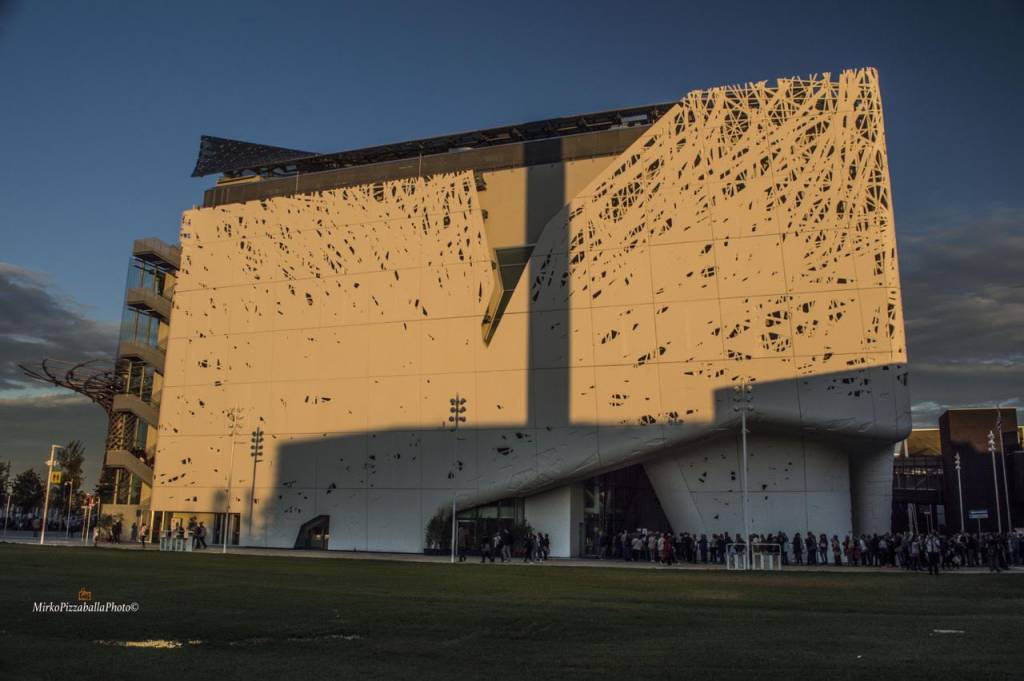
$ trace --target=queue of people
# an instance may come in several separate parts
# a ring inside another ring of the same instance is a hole
[[[940,570],[988,566],[992,573],[1024,565],[1024,531],[1006,533],[961,533],[946,535],[938,533],[891,533],[854,536],[844,536],[795,532],[791,537],[784,532],[750,536],[750,543],[758,545],[758,551],[779,554],[782,565],[890,567],[938,574]],[[595,552],[598,558],[669,565],[681,563],[725,564],[730,553],[743,553],[748,546],[742,534],[714,533],[709,537],[705,534],[660,532],[639,528],[631,532],[624,530],[609,537],[599,535]]]
[[[491,535],[486,535],[481,538],[479,545],[480,563],[493,562],[498,558],[501,563],[512,562],[513,554],[522,554],[524,563],[541,563],[548,559],[550,552],[550,536],[546,533],[530,531],[525,534],[517,544],[510,530],[506,528],[498,531]],[[467,528],[461,527],[458,532],[457,543],[457,551],[459,562],[466,562],[469,539]]]

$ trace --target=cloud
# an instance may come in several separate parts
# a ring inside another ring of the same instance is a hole
[[[47,358],[81,361],[112,356],[116,348],[117,324],[90,319],[70,301],[61,298],[45,275],[5,263],[0,262],[0,396],[9,397],[38,386],[23,375],[17,364],[32,363]]]
[[[51,443],[64,444],[73,439],[82,439],[87,449],[86,471],[91,485],[95,483],[102,460],[107,421],[105,412],[83,396],[44,385],[26,378],[17,365],[51,358],[78,361],[112,356],[116,348],[118,324],[90,319],[74,302],[63,298],[46,275],[0,262],[0,442],[3,458],[10,458],[16,472],[32,467],[39,471]]]
[[[58,388],[50,389],[44,388],[38,392],[33,392],[28,389],[21,391],[15,397],[0,397],[0,408],[45,409],[53,409],[65,407],[71,405],[92,404],[91,400],[81,394],[65,391]]]
[[[65,444],[74,439],[81,440],[86,448],[86,460],[84,468],[87,479],[87,487],[91,490],[96,483],[104,454],[107,420],[104,411],[83,397],[69,393],[17,398],[0,398],[0,443],[2,447],[2,460],[11,460],[13,470],[17,473],[29,468],[43,473],[50,444]]]
[[[1019,263],[1024,262],[1024,209],[996,209],[980,215],[952,214],[933,221],[929,226],[899,230],[901,271],[915,425],[934,426],[938,415],[948,407],[1019,405],[1024,391],[1024,280],[1019,271]]]
[[[995,408],[997,404],[991,403],[966,403],[945,404],[934,401],[925,401],[912,404],[912,415],[916,425],[920,427],[936,427],[939,418],[944,411],[955,408]],[[1020,409],[1024,404],[1024,399],[1015,398],[998,403],[1001,408],[1015,408]]]

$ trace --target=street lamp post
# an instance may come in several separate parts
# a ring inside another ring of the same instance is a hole
[[[71,508],[74,491],[74,479],[71,480],[64,483],[69,487],[69,493],[67,506],[66,525],[66,538],[70,538],[70,522]]]
[[[751,540],[749,513],[748,455],[747,438],[747,412],[750,407],[752,396],[752,386],[744,379],[740,385],[734,386],[735,398],[734,411],[739,411],[740,415],[742,459],[742,484],[745,555],[745,569],[752,569]]]
[[[959,509],[961,533],[965,533],[965,524],[963,500],[962,482],[961,475],[961,464],[959,451],[955,455],[954,459],[958,485]]]
[[[13,490],[13,483],[9,478],[5,483],[5,489],[6,505],[4,519],[3,535],[6,536],[7,532],[7,528],[11,505],[11,498]],[[8,477],[10,472],[10,460],[8,463]]]
[[[52,473],[54,464],[56,463],[55,458],[56,451],[64,448],[55,444],[51,446],[50,458],[47,462],[48,468],[46,483],[46,490],[44,500],[44,507],[40,530],[40,545],[44,545],[47,520],[48,509],[50,494]]]
[[[456,506],[457,489],[455,481],[455,474],[457,466],[458,446],[458,432],[459,422],[466,422],[466,417],[462,414],[466,413],[465,398],[461,398],[457,392],[455,397],[450,400],[450,415],[447,420],[453,424],[455,436],[455,447],[453,450],[453,458],[450,476],[453,482],[452,507],[452,530],[451,553],[450,562],[454,564],[455,558],[457,537],[456,535],[457,529]]]
[[[993,432],[989,430],[988,437],[988,448],[991,456],[994,488],[995,496],[995,503],[997,519],[997,532],[1002,535],[1002,527],[1001,512],[999,494],[998,478],[996,466],[995,451],[995,437]]]
[[[1008,490],[1008,483],[1006,467],[1006,459],[1004,447],[1004,441],[1002,429],[1001,412],[1001,408],[997,404],[997,416],[996,431],[998,434],[998,440],[1000,451],[1000,456],[1002,468],[1004,488],[1004,501],[1006,505],[1007,517],[1007,531],[1012,532],[1014,527],[1012,521],[1010,500]]]

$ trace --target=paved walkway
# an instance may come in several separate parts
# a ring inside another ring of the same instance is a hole
[[[379,552],[332,551],[249,547],[228,547],[226,554],[242,556],[265,556],[287,558],[358,560],[374,560],[404,562],[445,564],[450,562],[450,555],[435,555]],[[563,559],[554,558],[542,563],[525,563],[519,558],[503,564],[497,559],[493,566],[526,565],[541,567],[582,567],[627,569],[725,571],[724,565],[694,563],[677,564],[670,567],[648,562],[628,562],[619,560]],[[803,566],[787,565],[785,571],[792,572],[906,574],[903,569],[850,566]],[[77,548],[90,547],[89,543],[83,544],[80,538],[67,539],[61,532],[48,533],[46,545]],[[39,537],[33,537],[31,532],[11,532],[5,537],[0,536],[0,542],[33,545],[38,545]],[[98,548],[109,550],[142,550],[141,544],[133,543],[109,544],[101,543]],[[951,574],[989,574],[988,568],[963,568],[944,572]],[[206,550],[193,551],[194,555],[219,556],[224,554],[222,546],[212,545]],[[462,565],[479,564],[479,557],[468,557]],[[1018,566],[1006,572],[1012,574],[1024,574],[1024,568]],[[146,551],[158,550],[151,545],[147,545]]]

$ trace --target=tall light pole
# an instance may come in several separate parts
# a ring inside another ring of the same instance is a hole
[[[998,533],[1002,535],[1002,526],[998,479],[995,456],[995,437],[993,431],[989,431],[988,436],[988,448],[991,456],[992,464],[993,480],[995,496],[995,503],[997,518],[997,523]]]
[[[238,421],[239,420],[237,403],[231,410],[231,443],[229,465],[227,473],[226,506],[224,522],[222,526],[222,554],[226,554],[231,521],[230,509],[231,501],[231,477],[233,473],[233,462],[235,449]],[[250,524],[250,533],[251,531],[251,522]]]
[[[253,533],[254,510],[255,492],[255,486],[257,467],[257,463],[262,462],[263,440],[263,431],[258,427],[252,432],[251,439],[251,449],[250,453],[253,459],[253,468],[251,484],[249,528],[250,540]]]
[[[752,398],[752,386],[744,379],[740,384],[734,387],[734,411],[739,411],[740,415],[742,458],[742,474],[743,516],[745,539],[745,555],[746,569],[752,569],[752,558],[751,553],[752,549],[750,542],[751,538],[749,516],[748,454],[747,439],[747,412],[750,407]]]
[[[50,457],[47,462],[48,468],[43,514],[40,531],[40,545],[44,545],[51,484],[51,480],[53,469],[55,462],[55,454],[58,449],[63,449],[63,447],[55,444],[51,446]]]
[[[69,494],[67,506],[66,527],[66,537],[70,538],[70,522],[71,508],[74,491],[74,479],[65,482],[65,485],[69,486]]]
[[[8,474],[8,478],[5,482],[4,488],[5,488],[6,505],[4,519],[3,535],[6,536],[7,532],[7,528],[11,505],[11,500],[13,489],[13,483],[10,479],[11,463],[9,459],[7,468]]]
[[[1007,517],[1007,531],[1011,532],[1013,528],[1011,513],[1011,507],[1008,489],[1008,482],[1006,468],[1006,460],[1004,448],[1004,441],[1002,429],[1001,412],[1001,407],[997,404],[997,416],[996,431],[998,434],[998,441],[1000,449],[1000,455],[1002,468],[1004,488],[1004,501],[1006,505]]]
[[[455,446],[453,450],[453,458],[450,476],[453,482],[452,507],[452,524],[451,563],[455,563],[456,543],[457,539],[456,534],[457,530],[456,507],[457,487],[455,481],[455,474],[457,466],[458,446],[458,432],[459,422],[466,422],[466,417],[462,414],[466,413],[465,398],[461,398],[457,392],[455,397],[450,400],[450,414],[448,421],[453,424],[455,436]]]
[[[958,485],[959,507],[960,522],[962,535],[965,531],[965,524],[963,498],[960,455],[958,451],[955,455],[954,459]]]

